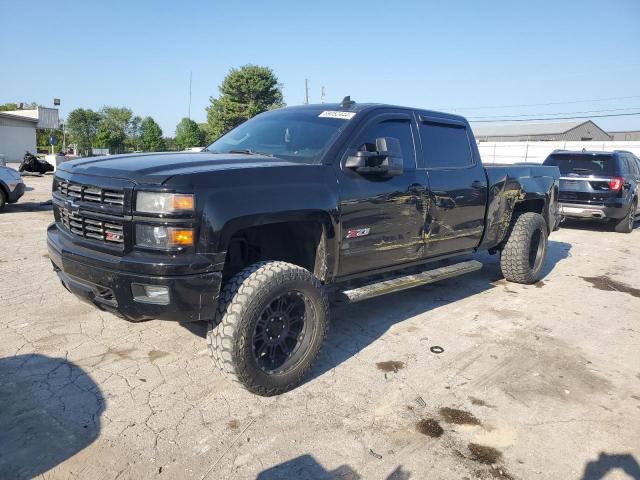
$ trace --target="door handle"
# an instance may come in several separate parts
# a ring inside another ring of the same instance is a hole
[[[476,180],[472,182],[471,187],[475,189],[480,189],[484,188],[484,184],[480,180]]]

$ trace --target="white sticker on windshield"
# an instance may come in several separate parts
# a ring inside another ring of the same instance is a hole
[[[355,115],[357,113],[353,112],[337,111],[323,111],[319,116],[319,117],[324,118],[336,118],[341,119],[348,120],[352,119]]]

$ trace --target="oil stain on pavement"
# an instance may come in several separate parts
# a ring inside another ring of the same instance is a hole
[[[389,361],[380,362],[376,363],[378,369],[384,372],[396,372],[401,369],[405,367],[405,363],[400,361],[389,360]]]
[[[588,277],[580,277],[584,280],[592,284],[597,289],[605,291],[615,291],[628,294],[636,298],[640,298],[640,289],[632,287],[622,282],[617,281],[607,276],[603,275],[602,276]]]
[[[430,418],[419,420],[416,426],[417,431],[422,434],[433,438],[437,438],[441,436],[444,432],[443,428],[440,425],[437,420]]]
[[[474,415],[469,412],[462,410],[446,407],[444,407],[439,410],[440,414],[447,423],[461,425],[481,425],[481,423]]]

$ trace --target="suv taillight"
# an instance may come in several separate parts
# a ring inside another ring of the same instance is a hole
[[[614,177],[609,180],[609,186],[610,190],[614,191],[618,191],[622,188],[624,181],[624,179],[619,177]]]

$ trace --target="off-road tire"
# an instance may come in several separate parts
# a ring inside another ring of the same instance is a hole
[[[230,279],[222,289],[215,318],[208,325],[207,340],[213,361],[226,378],[241,385],[249,391],[262,396],[271,396],[286,392],[300,384],[304,379],[318,355],[327,333],[329,324],[329,302],[325,289],[319,280],[309,271],[301,267],[281,261],[266,261],[257,263],[242,270]],[[259,367],[253,353],[253,334],[261,313],[270,300],[293,291],[301,293],[310,311],[305,313],[305,321],[310,329],[309,343],[301,352],[302,357],[293,367],[282,373],[267,373]]]
[[[2,188],[0,188],[0,212],[3,211],[7,202],[6,194]]]
[[[538,281],[541,277],[546,258],[548,238],[548,230],[546,222],[540,214],[532,212],[526,212],[519,215],[512,224],[501,254],[500,264],[503,275],[507,281],[524,284],[532,284]]]
[[[635,215],[637,208],[637,204],[638,200],[634,199],[631,203],[629,211],[627,215],[621,220],[617,222],[614,228],[615,232],[622,233],[630,233],[633,231],[635,220]]]

